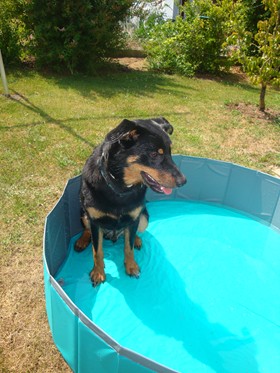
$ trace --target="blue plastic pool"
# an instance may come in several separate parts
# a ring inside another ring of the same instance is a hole
[[[47,220],[45,231],[45,281],[47,312],[55,343],[74,372],[120,373],[165,372],[200,373],[267,373],[280,372],[280,180],[242,167],[221,162],[180,156],[176,160],[189,176],[189,184],[164,200],[160,195],[148,193],[150,221],[148,228],[142,235],[143,248],[134,255],[142,271],[139,280],[126,276],[123,264],[123,239],[114,244],[108,240],[104,242],[106,282],[97,288],[92,286],[89,276],[93,263],[91,247],[80,253],[73,251],[73,244],[80,233],[78,193],[80,179],[76,178],[69,182],[63,196]]]

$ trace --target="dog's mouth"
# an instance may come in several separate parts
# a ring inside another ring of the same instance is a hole
[[[170,188],[165,187],[157,182],[152,176],[144,171],[141,171],[141,175],[144,182],[146,186],[150,187],[152,190],[158,193],[162,193],[168,195],[169,195],[172,193],[172,189]]]

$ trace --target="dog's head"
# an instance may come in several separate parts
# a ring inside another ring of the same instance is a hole
[[[171,141],[169,135],[173,133],[173,128],[169,122],[164,118],[156,118],[152,119],[131,121],[126,119],[124,120],[106,136],[102,149],[101,168],[103,174],[107,173],[114,182],[122,182],[125,187],[129,187],[140,184],[144,184],[159,193],[171,194],[173,188],[183,186],[186,182],[186,178],[179,170],[173,161],[171,155]]]

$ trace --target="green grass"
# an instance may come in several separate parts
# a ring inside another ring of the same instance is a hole
[[[42,276],[42,239],[45,217],[60,195],[67,180],[80,172],[93,147],[102,141],[106,133],[124,118],[142,118],[164,116],[172,123],[175,129],[172,139],[174,153],[214,158],[237,163],[271,173],[271,167],[280,167],[280,131],[279,120],[271,121],[247,116],[236,109],[230,110],[228,104],[240,102],[257,105],[259,90],[244,81],[239,82],[228,75],[224,80],[191,79],[175,76],[159,75],[144,71],[113,73],[102,76],[55,76],[24,70],[10,72],[7,78],[13,98],[0,97],[0,166],[1,230],[0,234],[1,256],[0,260],[2,287],[0,296],[3,307],[1,333],[3,339],[0,367],[4,371],[31,372],[64,372],[68,369],[53,346],[49,333],[45,315]],[[267,107],[280,113],[280,94],[273,89],[267,92]]]

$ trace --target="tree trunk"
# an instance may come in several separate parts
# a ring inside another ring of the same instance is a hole
[[[262,83],[261,85],[261,89],[260,98],[259,107],[260,111],[264,112],[265,110],[265,99],[266,87],[267,87],[266,83]]]

